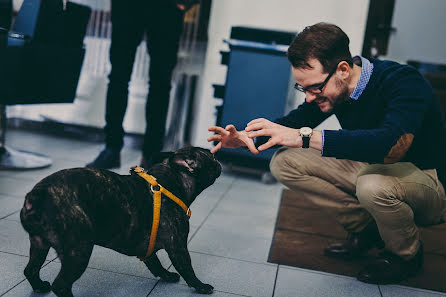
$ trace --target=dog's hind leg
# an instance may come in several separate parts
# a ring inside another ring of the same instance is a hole
[[[51,289],[50,283],[46,281],[41,281],[39,273],[41,268],[48,254],[50,247],[46,240],[39,236],[30,236],[30,258],[28,263],[24,271],[24,274],[31,285],[34,291],[40,293],[45,293],[50,291]]]
[[[52,285],[52,290],[56,296],[61,297],[73,297],[72,290],[72,286],[75,281],[83,274],[86,269],[94,246],[92,243],[83,242],[69,247],[65,246],[62,252],[57,248],[56,249],[57,252],[61,261],[61,269],[58,274]]]
[[[148,268],[153,275],[161,277],[164,281],[169,282],[177,282],[179,281],[180,277],[177,273],[171,272],[170,272],[163,267],[158,258],[155,252],[154,253],[144,260],[144,263]]]

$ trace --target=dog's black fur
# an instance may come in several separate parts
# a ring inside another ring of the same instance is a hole
[[[29,262],[24,272],[33,289],[38,292],[47,292],[51,290],[59,297],[72,297],[72,284],[85,272],[94,244],[112,249],[130,256],[144,257],[147,251],[151,231],[153,212],[153,201],[149,183],[137,175],[119,175],[109,171],[86,168],[73,168],[57,172],[43,179],[27,194],[20,216],[23,227],[29,234],[31,245]],[[163,195],[158,233],[154,252],[144,262],[154,276],[158,276],[169,282],[177,282],[180,276],[163,268],[155,252],[160,249],[165,249],[175,268],[188,284],[199,292],[210,294],[214,290],[211,285],[202,283],[195,275],[187,247],[189,228],[188,217],[181,207]],[[199,193],[212,184],[221,173],[221,167],[209,150],[190,147],[181,149],[169,155],[162,163],[155,164],[147,172],[156,177],[159,183],[179,198],[189,207]],[[39,273],[51,246],[55,249],[62,263],[61,270],[51,286],[48,282],[40,280]]]

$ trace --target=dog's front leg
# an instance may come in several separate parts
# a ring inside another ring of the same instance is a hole
[[[187,242],[185,239],[184,243],[180,243],[176,242],[170,245],[165,247],[174,267],[184,279],[189,286],[195,288],[199,293],[204,294],[211,294],[213,291],[213,286],[206,284],[202,283],[196,276],[192,267],[191,262],[190,256],[187,247]]]
[[[153,275],[161,277],[164,281],[171,282],[178,282],[180,277],[177,273],[171,272],[170,272],[163,267],[158,258],[155,252],[149,256],[149,257],[144,260],[144,264],[145,264]]]

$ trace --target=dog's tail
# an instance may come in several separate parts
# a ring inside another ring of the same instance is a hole
[[[41,187],[35,186],[25,197],[25,201],[20,213],[20,218],[22,225],[26,231],[30,232],[31,226],[35,225],[36,221],[38,221],[39,217],[39,210],[42,203],[44,203],[45,199],[48,195],[48,191],[45,187]]]

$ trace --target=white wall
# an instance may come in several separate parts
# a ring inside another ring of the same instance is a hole
[[[423,1],[417,0],[396,0],[392,24],[396,31],[390,36],[388,53],[386,58],[406,63],[409,60],[416,60],[426,62],[446,64],[446,39],[445,35],[446,23],[446,0],[427,0]]]
[[[369,0],[313,0],[309,1],[297,0],[213,0],[208,33],[209,39],[204,70],[199,82],[192,138],[192,143],[198,146],[211,147],[206,140],[210,133],[206,130],[210,125],[215,125],[215,106],[221,104],[221,100],[214,99],[212,84],[225,84],[226,67],[220,64],[220,50],[226,50],[227,46],[222,41],[229,38],[231,26],[246,26],[289,31],[301,31],[304,27],[321,21],[333,23],[341,27],[350,37],[350,48],[353,55],[361,53],[368,11]]]

